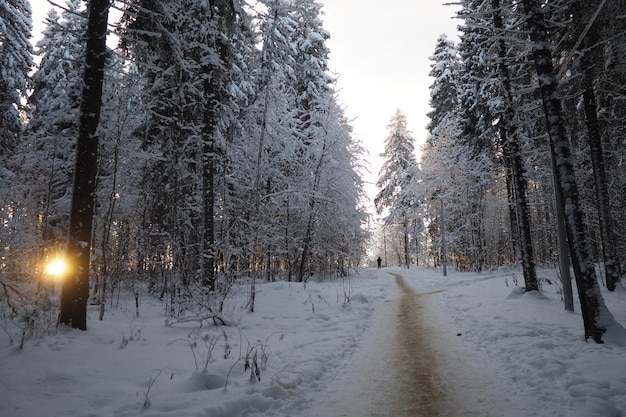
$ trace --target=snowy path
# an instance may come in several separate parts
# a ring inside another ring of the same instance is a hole
[[[481,375],[471,367],[456,340],[456,335],[440,317],[435,304],[430,302],[432,295],[441,291],[427,292],[417,292],[410,287],[401,275],[391,273],[397,285],[397,293],[384,303],[373,326],[364,336],[361,350],[355,356],[348,369],[341,373],[329,388],[329,398],[320,398],[323,405],[315,410],[316,415],[323,411],[328,417],[461,417],[466,416],[479,417],[498,416],[488,410],[497,399],[498,394],[493,391]]]

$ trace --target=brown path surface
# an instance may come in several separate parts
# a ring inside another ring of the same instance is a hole
[[[446,394],[441,385],[436,353],[432,345],[431,331],[424,321],[419,319],[419,313],[424,307],[421,301],[428,294],[416,294],[406,283],[403,277],[397,274],[392,274],[402,291],[396,325],[397,342],[396,347],[396,363],[398,375],[398,391],[403,392],[402,399],[405,404],[404,411],[411,416],[439,416],[446,401]]]
[[[332,389],[335,397],[324,401],[329,410],[327,417],[497,417],[498,415],[487,411],[490,407],[485,381],[468,363],[456,339],[456,333],[436,315],[436,308],[429,301],[434,293],[416,293],[399,274],[390,273],[400,290],[398,296],[386,301],[376,322],[364,338],[361,351],[356,354],[353,365],[349,371],[339,377]]]

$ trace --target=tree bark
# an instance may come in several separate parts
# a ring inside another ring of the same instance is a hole
[[[409,242],[408,235],[408,226],[407,224],[408,222],[405,218],[404,225],[404,260],[405,266],[408,270],[410,267],[410,261],[408,243]]]
[[[202,157],[203,163],[203,221],[204,224],[203,231],[201,261],[202,280],[202,284],[208,291],[212,292],[216,290],[215,279],[215,210],[214,206],[215,196],[214,184],[215,172],[215,160],[214,156],[215,150],[213,137],[211,131],[211,137],[204,138],[203,145],[203,153]],[[212,130],[214,125],[211,125]]]
[[[63,284],[59,323],[83,330],[87,330],[87,308],[89,289],[90,256],[97,162],[98,140],[96,131],[99,124],[106,53],[106,40],[109,4],[109,0],[90,0],[88,6],[88,21],[86,51],[79,125],[79,133],[75,166],[67,252],[67,260],[69,264],[69,272]]]
[[[511,164],[505,159],[504,164],[508,206],[509,218],[509,224],[511,232],[511,239],[513,255],[514,259],[518,259],[521,255],[519,232],[519,228],[517,220],[517,212],[515,206],[515,192],[513,186],[513,174]]]
[[[545,10],[540,0],[523,0],[523,4],[532,47],[531,57],[537,74],[550,143],[550,151],[556,167],[554,174],[561,188],[565,205],[565,215],[571,259],[577,284],[585,332],[585,339],[591,338],[598,343],[603,343],[602,338],[608,327],[614,320],[604,302],[596,276],[592,247],[588,235],[576,182],[570,147],[567,137],[562,112],[561,99],[557,89],[557,80],[555,76],[549,43],[548,28],[544,14]]]

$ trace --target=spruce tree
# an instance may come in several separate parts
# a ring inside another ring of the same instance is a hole
[[[458,83],[459,71],[459,58],[456,47],[452,41],[448,40],[446,35],[440,35],[437,40],[434,53],[430,58],[432,62],[429,75],[434,79],[433,83],[430,87],[430,107],[433,109],[427,114],[430,120],[427,126],[428,131],[432,133],[438,125],[442,124],[446,118],[451,117],[458,111],[459,105],[459,87]]]
[[[374,200],[377,212],[381,214],[386,208],[389,212],[384,219],[385,226],[391,226],[398,223],[403,226],[405,267],[409,268],[408,239],[408,231],[409,223],[416,220],[414,214],[417,197],[410,192],[413,190],[412,183],[417,180],[418,168],[414,152],[414,140],[407,126],[407,118],[398,108],[387,126],[389,132],[385,142],[384,152],[380,155],[385,159],[376,184],[379,190]]]
[[[87,22],[80,0],[70,0],[60,17],[55,9],[50,9],[46,20],[47,24],[42,39],[36,44],[36,54],[41,58],[33,77],[34,90],[28,100],[31,111],[31,116],[25,134],[24,146],[20,147],[21,168],[20,175],[25,197],[39,205],[38,211],[43,219],[43,240],[49,243],[64,240],[68,225],[70,206],[69,190],[71,189],[76,141],[78,134],[79,115],[84,57],[84,35]],[[46,180],[32,181],[35,177]]]
[[[29,40],[32,32],[32,15],[29,0],[0,0],[0,165],[6,165],[6,159],[15,149],[18,144],[18,138],[22,129],[22,125],[20,112],[24,110],[23,101],[26,97],[31,83],[29,73],[33,66],[32,51],[32,46]]]

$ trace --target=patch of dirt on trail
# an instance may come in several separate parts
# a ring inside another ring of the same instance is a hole
[[[459,417],[463,416],[488,417],[493,415],[490,404],[495,398],[488,399],[493,393],[483,377],[468,362],[466,357],[455,338],[456,334],[435,314],[435,308],[430,304],[431,296],[443,290],[417,294],[405,281],[401,275],[391,273],[402,291],[396,328],[397,344],[397,361],[396,372],[400,373],[397,380],[397,389],[405,394],[401,397],[405,404],[406,413],[397,415],[417,417]]]
[[[482,417],[494,416],[491,403],[497,401],[491,388],[482,375],[473,368],[459,345],[456,333],[436,315],[436,308],[430,303],[432,295],[441,292],[441,290],[424,293],[416,293],[405,281],[401,275],[391,273],[402,292],[396,329],[398,354],[396,372],[405,373],[405,377],[398,377],[398,390],[404,393],[403,398],[407,412],[399,415],[417,417],[459,417],[463,416]]]
[[[430,344],[431,340],[429,329],[424,325],[423,320],[418,319],[418,310],[424,308],[420,304],[420,298],[427,295],[417,295],[406,283],[403,277],[397,274],[392,274],[403,293],[399,303],[397,326],[396,364],[398,373],[398,390],[403,393],[401,398],[404,403],[404,415],[431,417],[441,415],[441,410],[446,398],[439,382],[440,378],[438,374],[437,359]]]
[[[400,290],[398,296],[388,300],[382,306],[375,323],[364,337],[360,350],[355,356],[349,369],[342,372],[329,389],[333,394],[328,398],[323,398],[320,411],[327,409],[325,417],[492,417],[491,405],[497,398],[490,394],[489,386],[478,372],[472,368],[454,332],[445,320],[438,316],[438,310],[431,300],[435,292],[417,294],[405,281],[401,275],[391,273]]]

